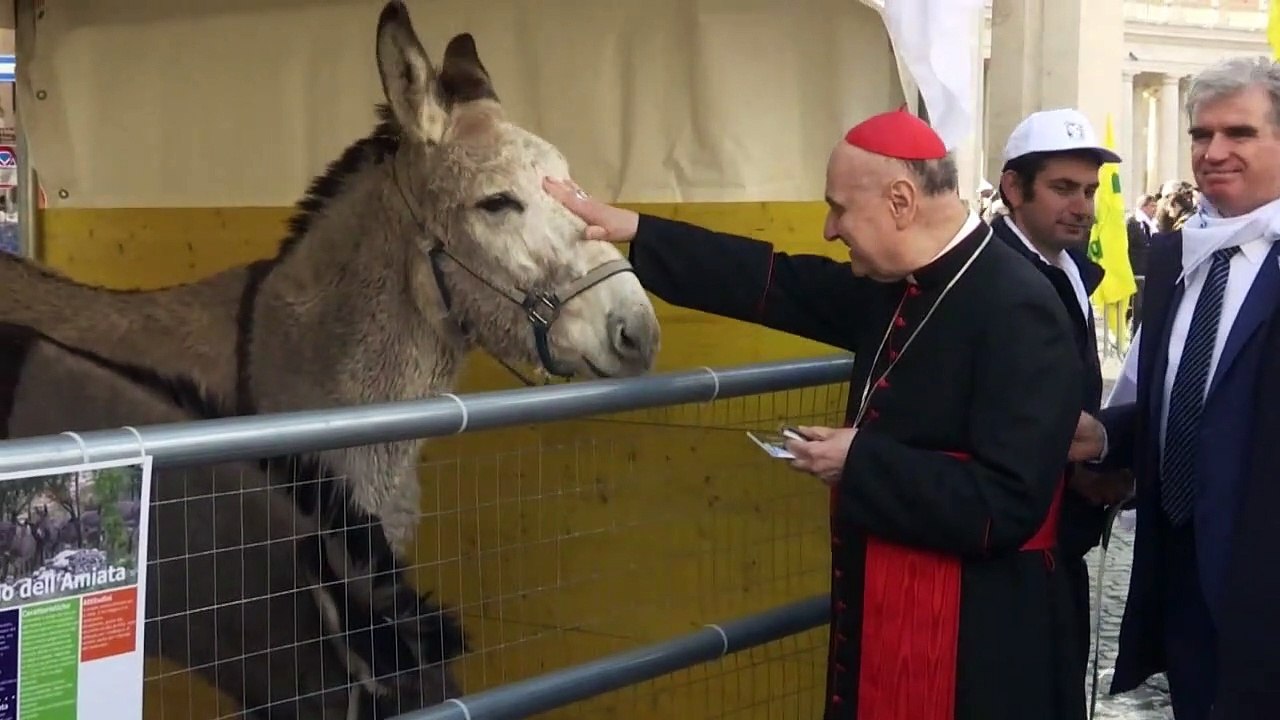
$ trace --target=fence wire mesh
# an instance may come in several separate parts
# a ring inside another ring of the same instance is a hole
[[[318,526],[272,483],[294,475],[296,468],[233,463],[207,468],[156,471],[149,572],[148,648],[164,661],[148,661],[145,702],[147,720],[241,718],[245,706],[259,712],[251,717],[347,717],[352,697],[360,697],[359,718],[406,711],[438,702],[440,693],[472,693],[695,630],[703,624],[754,613],[827,589],[829,554],[826,491],[819,483],[760,452],[743,431],[776,429],[780,423],[840,425],[848,387],[836,385],[613,415],[598,419],[523,426],[428,440],[418,469],[423,507],[415,536],[401,559],[402,573],[372,567],[367,539],[316,541]],[[826,633],[819,629],[541,715],[550,718],[810,718],[821,712]],[[447,671],[432,663],[444,651],[440,618],[415,598],[419,592],[442,604],[465,636],[467,647]],[[302,499],[336,492],[347,478],[314,478],[294,491]],[[362,518],[348,517],[348,535],[364,526]]]

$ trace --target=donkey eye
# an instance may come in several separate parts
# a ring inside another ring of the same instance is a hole
[[[525,208],[523,204],[511,194],[506,192],[501,192],[486,197],[475,204],[476,208],[495,214],[507,210],[513,210],[517,212],[523,212]]]

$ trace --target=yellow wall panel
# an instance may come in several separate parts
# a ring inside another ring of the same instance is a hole
[[[230,267],[272,255],[284,234],[288,211],[281,208],[153,208],[149,209],[51,210],[42,211],[40,248],[43,261],[78,280],[112,288],[155,288],[197,280]]]
[[[152,288],[195,280],[222,269],[272,255],[285,234],[284,223],[292,210],[286,208],[152,208],[144,209],[45,209],[41,221],[41,258],[50,265],[76,279],[114,288]],[[832,352],[832,348],[767,329],[679,309],[657,301],[663,328],[663,349],[657,362],[660,371],[708,365],[712,366],[818,355]],[[823,240],[820,234],[826,207],[821,203],[767,203],[638,204],[627,206],[643,212],[690,221],[720,230],[770,240],[789,252],[813,252],[843,259],[843,247]],[[488,358],[477,358],[463,378],[463,391],[510,387],[514,379]]]
[[[469,692],[697,629],[707,622],[744,615],[825,590],[827,561],[826,508],[822,486],[759,453],[741,433],[744,427],[766,427],[803,415],[834,423],[845,402],[840,387],[618,414],[607,419],[539,424],[433,439],[422,456],[423,515],[412,565],[416,583],[459,610],[476,653],[461,663],[458,673]],[[288,208],[47,210],[41,220],[43,261],[77,280],[117,288],[152,288],[195,280],[216,271],[271,255],[283,234]],[[820,708],[823,662],[821,633],[811,633],[770,654],[734,658],[713,669],[697,669],[549,714],[555,718],[804,717]],[[664,330],[660,371],[829,354],[834,349],[740,322],[729,321],[657,303]],[[843,249],[820,238],[825,207],[819,203],[632,205],[635,209],[773,241],[783,250],[843,256]],[[228,708],[205,683],[179,672],[148,687],[147,718],[214,717]],[[462,392],[511,387],[518,383],[493,361],[478,353],[465,374]],[[176,670],[169,664],[149,663],[148,676]]]

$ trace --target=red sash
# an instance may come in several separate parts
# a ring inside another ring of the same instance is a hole
[[[872,537],[867,538],[857,716],[861,720],[954,720],[955,708],[956,671],[961,585],[961,559],[950,556],[901,546]],[[1020,550],[1024,551],[1048,551],[1055,547],[1063,482],[1059,480],[1046,520],[1036,534]],[[970,458],[964,453],[946,453],[961,459]]]

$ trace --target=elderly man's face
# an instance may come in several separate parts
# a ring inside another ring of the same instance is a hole
[[[1200,105],[1192,119],[1190,133],[1192,144],[1192,167],[1199,189],[1224,216],[1242,215],[1280,197],[1280,130],[1274,123],[1272,106],[1268,94],[1262,87],[1254,86],[1243,91]]]
[[[900,236],[914,207],[903,207],[904,199],[890,188],[895,177],[900,175],[887,159],[848,145],[842,142],[831,153],[827,167],[826,198],[829,209],[824,226],[824,236],[829,240],[839,240],[848,248],[853,274],[884,281],[899,279],[902,273],[899,267]]]

